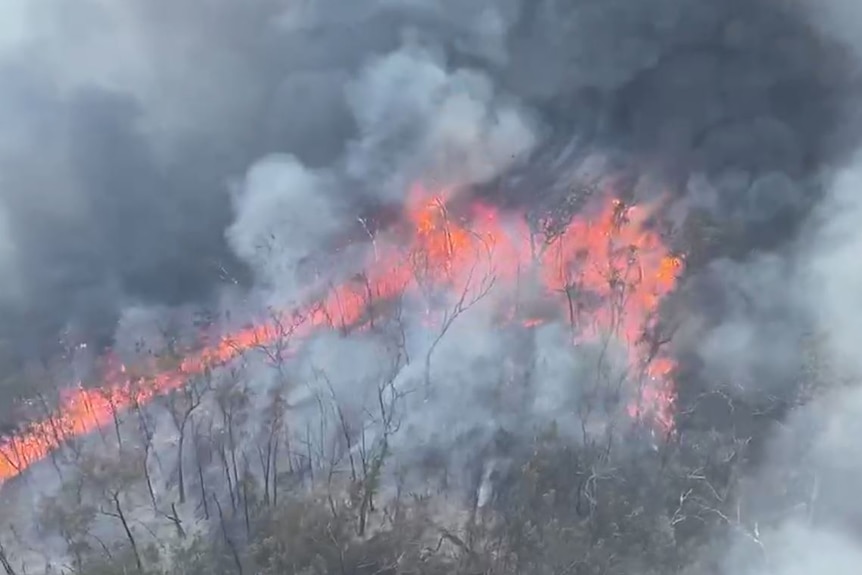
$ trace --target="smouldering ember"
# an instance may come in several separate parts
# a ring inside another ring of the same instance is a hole
[[[683,260],[670,254],[658,234],[644,225],[650,210],[611,199],[594,215],[576,217],[568,226],[550,235],[532,233],[523,218],[508,218],[488,205],[471,205],[464,218],[449,215],[445,193],[431,194],[419,186],[412,190],[405,219],[408,234],[379,234],[361,276],[331,289],[321,298],[299,312],[284,313],[284,317],[225,335],[218,342],[187,354],[178,365],[146,370],[155,375],[132,377],[124,366],[115,363],[106,369],[98,389],[75,388],[67,391],[55,416],[29,424],[23,431],[0,442],[0,482],[17,475],[74,437],[85,435],[112,423],[115,414],[183,386],[189,378],[229,362],[243,353],[283,338],[287,324],[293,338],[308,336],[316,330],[367,327],[374,319],[378,303],[405,296],[428,302],[431,292],[468,295],[494,292],[495,300],[512,304],[501,316],[529,328],[553,321],[564,321],[573,327],[573,344],[611,334],[627,346],[631,374],[637,389],[627,411],[633,418],[647,418],[666,433],[673,432],[675,391],[671,377],[675,363],[655,348],[644,335],[655,332],[659,303],[674,288]],[[532,282],[555,311],[538,319],[518,312],[518,286]],[[591,293],[602,305],[583,306],[575,294]],[[439,310],[427,303],[430,324]]]

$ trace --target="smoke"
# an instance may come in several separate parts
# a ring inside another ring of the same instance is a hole
[[[805,263],[803,270],[803,297],[810,306],[818,329],[825,339],[825,346],[837,368],[854,376],[859,375],[859,356],[856,350],[859,333],[858,318],[862,316],[858,295],[862,279],[854,263],[859,249],[862,245],[862,236],[858,231],[858,224],[862,219],[862,202],[858,197],[857,191],[862,183],[862,159],[856,157],[849,167],[842,170],[834,177],[829,195],[818,207],[813,216],[816,228],[807,240],[803,256]]]
[[[859,275],[854,262],[862,240],[859,231],[862,208],[857,192],[861,183],[859,153],[848,148],[837,168],[825,164],[807,187],[826,190],[809,204],[804,222],[792,239],[775,252],[750,255],[741,261],[713,263],[707,272],[719,277],[724,304],[717,327],[707,330],[697,352],[712,376],[721,377],[744,396],[765,391],[777,402],[797,398],[782,425],[772,429],[757,470],[740,480],[740,508],[746,511],[738,519],[737,535],[724,562],[724,572],[790,575],[824,569],[836,573],[852,573],[862,556],[858,537],[862,508],[853,503],[860,474],[858,448],[855,441],[860,413],[859,360]],[[854,22],[855,4],[837,1],[821,3],[797,3],[796,9],[808,16],[816,27],[851,49],[857,59],[852,75],[859,74],[858,27]]]
[[[15,245],[12,243],[10,227],[8,216],[4,211],[0,211],[0,269],[11,270],[15,269],[18,265],[16,261],[17,257]],[[0,298],[9,301],[13,301],[21,297],[21,287],[15,274],[7,274],[0,283]]]
[[[500,173],[534,148],[539,138],[531,120],[510,96],[508,103],[497,94],[488,76],[468,70],[448,71],[441,55],[408,43],[401,49],[371,62],[362,72],[358,81],[348,88],[348,101],[356,117],[361,138],[350,146],[346,165],[347,173],[386,193],[401,197],[413,181],[431,182],[443,188],[484,183]]]
[[[229,244],[237,255],[248,263],[262,283],[285,294],[296,294],[299,290],[296,277],[297,266],[305,258],[314,254],[330,236],[338,231],[345,218],[337,215],[333,203],[335,193],[326,175],[316,173],[304,167],[293,157],[272,157],[258,163],[249,171],[241,191],[235,196],[235,219],[226,232]]]
[[[859,184],[860,165],[858,158],[832,176],[827,195],[813,213],[801,246],[793,255],[798,261],[798,272],[790,288],[797,306],[806,313],[817,334],[818,364],[808,367],[806,384],[820,389],[819,398],[794,410],[772,441],[764,465],[748,491],[753,515],[775,530],[764,542],[770,556],[780,557],[777,573],[792,574],[815,568],[826,568],[838,573],[850,572],[862,554],[858,539],[862,508],[852,502],[861,472],[856,437],[862,396],[858,381],[861,367],[857,348],[860,311],[858,302],[859,278],[853,262],[862,240],[858,224],[862,219],[862,204],[855,193]],[[778,494],[762,486],[785,485]],[[802,508],[789,508],[788,501],[805,502]],[[763,348],[763,342],[754,341],[754,349]],[[803,537],[807,544],[799,545]]]
[[[845,0],[831,0],[815,3],[808,0],[796,0],[795,4],[797,9],[804,12],[812,24],[829,36],[838,40],[853,50],[854,54],[858,57],[861,48],[858,35],[858,18],[860,11],[858,4]]]
[[[676,351],[696,365],[694,377],[711,385],[781,395],[804,363],[798,347],[812,331],[824,332],[826,352],[841,372],[855,373],[856,282],[857,167],[830,182],[827,167],[847,160],[858,137],[858,120],[849,113],[858,75],[846,56],[859,48],[851,2],[789,3],[776,0],[577,0],[379,0],[356,3],[209,0],[193,5],[165,0],[8,2],[0,10],[0,314],[0,335],[12,334],[23,356],[40,350],[66,325],[80,326],[87,339],[111,334],[121,349],[134,349],[139,335],[160,344],[157,322],[189,306],[216,307],[239,291],[266,305],[285,306],[327,281],[354,271],[369,245],[333,254],[333,264],[311,282],[301,274],[302,264],[332,247],[366,204],[401,203],[413,182],[459,194],[484,185],[492,196],[534,206],[595,176],[571,170],[573,162],[598,150],[613,158],[599,167],[621,171],[619,195],[651,195],[654,187],[671,192],[677,244],[691,255],[691,275],[679,297],[684,314]],[[424,398],[422,361],[394,368],[393,390],[405,396],[407,418],[393,448],[403,455],[420,442],[441,449],[484,444],[499,426],[525,432],[581,405],[579,382],[595,362],[567,353],[554,326],[537,331],[533,342],[512,342],[492,327],[482,307],[461,319],[436,350],[433,379],[445,387],[436,396]],[[362,337],[311,342],[296,378],[316,384],[295,401],[333,393],[357,412],[374,408],[381,369],[371,358],[391,355],[390,343]],[[501,359],[522,348],[536,350],[533,395],[488,399],[507,375]],[[802,527],[778,531],[778,541],[796,542]],[[842,540],[815,530],[825,546],[845,546]],[[411,324],[419,353],[430,345]],[[696,237],[688,236],[686,225],[697,220]],[[325,366],[330,382],[320,380],[318,366]]]
[[[478,1],[463,2],[379,1],[348,8],[325,1],[284,4],[263,0],[241,4],[212,0],[195,8],[168,2],[51,1],[38,5],[16,2],[5,5],[0,56],[3,205],[10,221],[3,277],[19,288],[6,292],[7,327],[20,345],[35,333],[48,337],[71,321],[88,333],[109,333],[120,309],[128,305],[206,301],[225,283],[223,269],[243,280],[245,270],[224,234],[234,216],[229,183],[268,154],[290,154],[309,170],[334,170],[350,181],[334,194],[398,198],[406,181],[418,176],[460,186],[486,181],[524,160],[542,142],[568,142],[575,136],[586,147],[599,143],[673,169],[701,169],[717,187],[713,194],[722,219],[750,219],[746,228],[772,229],[788,211],[802,210],[789,182],[825,152],[846,77],[830,51],[812,34],[803,17],[771,1],[710,3],[703,0],[653,0],[643,3]],[[522,180],[520,196],[539,196],[543,191]]]
[[[263,159],[248,172],[240,192],[233,197],[235,219],[225,234],[234,253],[256,273],[256,277],[279,294],[283,304],[300,291],[297,268],[305,260],[318,254],[328,243],[353,224],[348,209],[363,197],[402,204],[407,191],[418,181],[439,189],[461,189],[490,180],[534,148],[538,138],[534,120],[513,100],[499,97],[487,75],[467,70],[449,71],[440,49],[425,48],[410,40],[386,55],[372,57],[342,89],[358,133],[346,143],[344,155],[326,169],[315,170],[294,156]]]

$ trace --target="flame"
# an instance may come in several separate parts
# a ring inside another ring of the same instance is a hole
[[[329,289],[320,299],[300,310],[226,335],[199,350],[188,353],[176,366],[144,366],[149,377],[133,377],[124,366],[108,358],[99,389],[71,388],[61,398],[60,407],[54,416],[29,424],[22,432],[0,441],[0,482],[15,476],[73,438],[91,433],[112,423],[114,415],[181,387],[192,377],[233,360],[245,351],[273,342],[289,333],[295,337],[306,336],[317,329],[362,327],[375,319],[374,304],[404,295],[478,292],[490,286],[489,277],[501,293],[515,294],[522,279],[534,278],[544,298],[552,303],[557,318],[564,318],[572,324],[577,342],[611,334],[627,345],[630,365],[641,383],[627,411],[633,418],[651,418],[664,432],[672,433],[675,392],[672,377],[674,361],[646,345],[644,335],[655,329],[659,303],[675,286],[683,260],[670,254],[657,233],[643,226],[650,209],[609,199],[593,217],[576,218],[558,233],[537,238],[522,218],[507,222],[496,209],[474,204],[463,218],[450,214],[446,192],[432,194],[418,185],[410,193],[405,220],[408,228],[375,238],[371,257],[362,274]],[[517,302],[504,316],[528,328],[544,324],[548,317],[518,317]],[[582,305],[579,294],[596,294],[603,304],[590,307]],[[428,306],[428,316],[433,323],[434,306]]]

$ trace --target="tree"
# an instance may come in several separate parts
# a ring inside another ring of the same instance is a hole
[[[184,470],[184,449],[188,427],[192,415],[202,402],[206,393],[211,389],[211,372],[208,368],[202,375],[193,377],[182,387],[169,393],[166,398],[167,407],[178,434],[177,459],[177,466],[179,498],[179,504],[184,504],[186,500],[186,492]]]
[[[221,426],[215,439],[215,443],[223,465],[233,510],[237,510],[240,495],[239,490],[240,477],[238,462],[238,435],[241,431],[248,417],[247,410],[250,403],[250,393],[247,382],[243,380],[241,368],[231,366],[214,388],[215,400],[221,416]]]
[[[76,473],[75,477],[66,482],[58,495],[43,500],[39,514],[39,520],[44,529],[48,532],[56,530],[66,543],[67,552],[71,554],[73,562],[72,568],[78,573],[82,573],[87,558],[97,544],[108,558],[111,554],[107,546],[99,538],[92,534],[91,530],[97,514],[97,507],[85,499],[84,491],[88,488],[86,477]]]
[[[118,446],[117,452],[98,454],[88,454],[82,462],[80,468],[84,485],[89,488],[99,514],[118,521],[129,545],[128,549],[139,573],[145,573],[142,549],[135,534],[128,509],[135,506],[135,487],[141,475],[141,460],[135,453],[127,451]]]

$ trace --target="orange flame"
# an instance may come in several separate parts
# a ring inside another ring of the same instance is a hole
[[[644,334],[654,330],[659,303],[675,286],[683,261],[669,253],[657,233],[643,227],[649,210],[641,207],[628,207],[618,200],[609,200],[595,217],[575,219],[561,232],[538,242],[523,220],[504,223],[501,213],[484,205],[472,205],[470,223],[451,217],[443,194],[431,195],[419,186],[412,190],[406,216],[411,238],[407,243],[386,237],[375,241],[373,255],[360,279],[333,287],[322,298],[298,313],[279,318],[278,330],[273,322],[254,326],[223,336],[218,342],[188,354],[172,369],[152,369],[154,376],[132,379],[121,364],[108,366],[99,389],[74,388],[63,396],[56,415],[30,424],[21,433],[0,441],[0,482],[17,475],[64,444],[68,439],[88,434],[111,423],[115,414],[183,386],[189,378],[228,362],[249,349],[276,341],[285,335],[285,324],[294,336],[304,336],[319,328],[347,328],[365,325],[374,318],[373,304],[427,289],[466,291],[478,275],[494,278],[494,285],[507,289],[520,282],[522,276],[536,278],[546,299],[553,302],[557,314],[569,320],[581,340],[611,334],[626,343],[631,367],[643,382],[627,412],[634,418],[649,417],[668,434],[673,430],[674,387],[671,375],[675,365],[671,359],[644,345]],[[604,304],[585,309],[577,298],[580,293],[597,294]],[[528,328],[546,322],[544,318],[528,317],[518,320]]]

